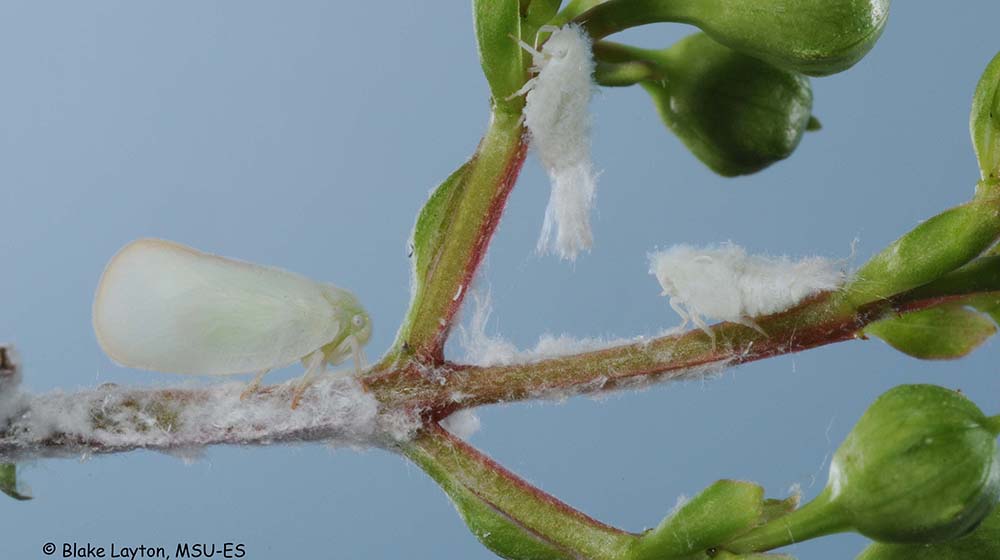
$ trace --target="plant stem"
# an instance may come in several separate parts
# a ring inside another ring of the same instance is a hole
[[[452,498],[463,513],[470,498],[487,507],[507,522],[532,535],[550,549],[558,551],[572,558],[610,559],[622,558],[634,540],[635,536],[604,524],[587,516],[529,484],[459,439],[455,438],[436,424],[431,424],[413,440],[402,446],[402,452],[435,479]],[[477,537],[492,548],[503,543],[491,542],[488,535],[477,533]]]
[[[575,17],[575,21],[579,21],[595,41],[623,30],[641,25],[660,22],[673,22],[690,23],[691,17],[689,13],[693,4],[691,0],[611,0],[596,5]]]
[[[548,25],[561,26],[576,18],[581,14],[608,0],[571,0],[549,23]]]
[[[816,499],[799,509],[752,530],[746,534],[725,545],[725,549],[734,553],[747,553],[768,551],[802,541],[849,530],[850,526],[840,511],[831,504],[830,489],[825,489]]]
[[[435,419],[441,419],[458,409],[488,404],[601,392],[699,376],[723,368],[858,338],[868,324],[881,319],[959,300],[972,294],[1000,294],[992,289],[1000,286],[981,283],[974,276],[958,283],[949,275],[935,288],[929,285],[855,308],[845,303],[841,292],[828,292],[816,295],[794,308],[754,320],[765,334],[746,326],[728,322],[711,325],[715,343],[699,329],[578,354],[524,363],[483,367],[445,363],[431,375],[413,369],[401,370],[365,379],[366,385],[386,407],[417,410]],[[967,284],[975,282],[981,291],[971,291]],[[961,269],[952,274],[969,276]]]
[[[493,114],[489,128],[472,159],[462,169],[463,174],[449,200],[451,212],[441,225],[442,231],[435,233],[442,242],[432,247],[434,254],[421,256],[431,262],[424,277],[415,279],[417,286],[408,312],[393,348],[375,369],[383,370],[400,361],[404,354],[415,356],[418,360],[434,364],[443,362],[443,347],[455,317],[468,291],[469,286],[483,258],[524,160],[526,147],[519,115],[499,112]]]
[[[757,320],[769,337],[741,325],[726,323],[714,325],[716,346],[700,330],[574,355],[509,366],[480,367],[448,363],[429,368],[409,360],[377,375],[360,379],[363,386],[379,403],[382,412],[420,411],[428,421],[442,418],[460,408],[500,402],[599,392],[688,377],[712,368],[739,364],[855,338],[868,323],[898,313],[914,311],[976,295],[1000,297],[1000,284],[984,282],[970,271],[991,269],[973,263],[933,283],[886,300],[878,300],[858,310],[845,309],[839,297],[824,293],[790,310]],[[11,426],[0,428],[0,460],[29,460],[37,457],[74,455],[82,452],[111,453],[142,449],[192,448],[215,444],[262,444],[325,440],[343,435],[343,418],[316,416],[313,408],[337,397],[333,380],[318,382],[304,394],[303,407],[278,423],[218,425],[208,426],[186,439],[179,434],[173,419],[227,406],[243,389],[237,385],[195,389],[104,389],[45,395],[24,395],[24,408],[86,407],[102,415],[92,414],[83,434],[54,425],[41,434]],[[240,406],[268,409],[286,406],[291,392],[287,384],[262,387],[254,398]],[[116,394],[117,405],[107,403],[108,392]],[[122,442],[122,431],[134,434],[128,442]],[[989,420],[1000,431],[1000,415]],[[17,377],[12,369],[9,375],[0,375],[0,380]]]
[[[1000,415],[996,415],[987,419],[987,426],[992,430],[994,434],[1000,436]]]
[[[303,397],[301,406],[293,411],[290,406],[294,382],[263,387],[249,399],[241,400],[242,384],[229,383],[198,389],[131,389],[109,384],[93,389],[71,393],[54,392],[46,395],[17,394],[16,412],[9,421],[0,422],[0,463],[30,460],[42,457],[61,457],[125,452],[137,449],[187,452],[218,444],[269,445],[285,442],[336,441],[352,445],[380,445],[392,439],[382,432],[377,406],[353,380],[327,376],[313,383]],[[18,390],[0,383],[0,397],[11,397],[2,390]]]
[[[617,62],[644,61],[652,64],[663,58],[663,50],[645,49],[626,44],[604,40],[602,41],[596,41],[593,45],[593,54],[596,60],[606,62]]]
[[[656,80],[660,78],[657,68],[648,63],[639,61],[618,63],[598,62],[594,73],[594,79],[597,84],[607,87],[621,87],[630,86],[645,80]]]
[[[366,383],[384,406],[420,410],[435,418],[441,418],[460,408],[494,403],[606,391],[700,375],[724,367],[854,338],[861,327],[893,309],[888,302],[874,310],[857,313],[844,312],[828,293],[816,297],[792,310],[758,319],[758,324],[767,335],[745,326],[732,323],[722,323],[711,326],[715,342],[698,330],[567,356],[520,364],[483,367],[447,364],[434,375],[401,372],[366,379]]]

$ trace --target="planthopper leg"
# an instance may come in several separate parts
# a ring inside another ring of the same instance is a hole
[[[738,321],[736,321],[737,323],[752,329],[758,332],[764,336],[769,338],[769,334],[752,318],[748,316],[744,316]]]
[[[355,375],[360,375],[362,371],[368,367],[366,356],[361,346],[355,336],[349,337],[349,342],[352,353],[355,371]]]
[[[291,406],[292,409],[296,409],[303,394],[317,374],[322,372],[325,368],[325,357],[321,349],[312,353],[306,360],[306,372],[300,379],[294,390]]]
[[[519,89],[513,93],[507,96],[504,100],[508,101],[515,98],[525,94],[532,89],[537,81],[536,77],[531,79],[527,80],[523,86]]]
[[[682,318],[682,322],[678,329],[682,330],[688,323],[691,319],[691,317],[687,311],[683,308],[679,301],[676,297],[671,297],[669,300],[669,304],[674,311]]]
[[[691,313],[690,315],[692,320],[696,326],[708,335],[711,341],[713,349],[714,351],[716,344],[716,339],[715,334],[709,327],[705,321],[696,313]]]
[[[263,378],[271,369],[265,369],[260,371],[246,387],[240,396],[240,400],[244,400],[255,393],[256,393],[260,386]]]

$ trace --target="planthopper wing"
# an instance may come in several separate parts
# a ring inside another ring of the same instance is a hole
[[[289,365],[333,340],[340,330],[333,303],[324,295],[325,286],[294,273],[208,254],[173,242],[153,239],[142,239],[130,243],[113,257],[102,275],[93,306],[93,324],[99,344],[112,359],[125,366],[165,372],[215,375],[244,373]]]

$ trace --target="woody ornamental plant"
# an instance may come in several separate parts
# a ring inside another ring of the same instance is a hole
[[[476,365],[449,360],[444,350],[530,148],[536,149],[553,185],[538,250],[574,260],[592,244],[589,220],[598,178],[589,159],[588,101],[595,87],[641,87],[662,121],[706,167],[725,177],[756,173],[792,154],[805,133],[821,126],[812,114],[811,78],[846,71],[874,47],[888,19],[889,0],[570,0],[475,0],[474,25],[482,68],[491,91],[490,124],[475,153],[436,188],[418,214],[411,239],[412,301],[392,346],[371,367],[358,362],[351,374],[243,391],[238,385],[156,390],[106,386],[70,394],[32,395],[18,389],[22,371],[12,347],[0,353],[0,490],[18,500],[29,499],[18,478],[18,463],[41,457],[303,441],[376,445],[407,457],[442,487],[473,534],[497,556],[514,559],[625,559],[780,558],[787,545],[840,532],[858,532],[874,542],[859,558],[996,559],[1000,537],[999,410],[990,395],[967,395],[935,385],[902,385],[877,398],[834,454],[826,487],[813,501],[766,498],[763,487],[748,481],[718,480],[650,529],[636,534],[602,523],[545,493],[482,454],[442,424],[477,406],[550,397],[605,392],[700,375],[748,362],[873,335],[917,359],[964,357],[995,333],[1000,306],[1000,55],[987,67],[974,93],[970,127],[981,178],[970,201],[930,217],[850,273],[822,260],[800,261],[754,256],[733,245],[702,249],[680,246],[651,255],[651,270],[679,313],[699,328],[547,358]],[[684,22],[700,29],[672,46],[654,51],[608,40],[613,33],[657,22]],[[342,360],[350,347],[332,348]]]

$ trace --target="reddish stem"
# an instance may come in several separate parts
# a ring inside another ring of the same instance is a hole
[[[387,408],[400,408],[419,411],[430,420],[439,420],[459,409],[496,403],[600,392],[677,379],[700,373],[706,368],[738,365],[856,338],[865,326],[887,316],[938,305],[963,296],[949,296],[908,300],[905,294],[896,299],[877,301],[849,315],[832,311],[837,305],[829,292],[807,301],[795,308],[758,320],[758,324],[768,335],[735,323],[720,323],[710,327],[715,334],[715,344],[699,330],[573,355],[520,364],[483,367],[446,362],[432,370],[409,367],[363,380]]]
[[[558,511],[563,515],[569,516],[588,525],[619,534],[631,534],[616,527],[606,524],[587,515],[553,496],[534,486],[464,441],[445,430],[436,423],[431,423],[415,438],[414,443],[419,446],[428,446],[428,442],[435,440],[433,445],[439,446],[443,445],[449,447],[450,451],[472,460],[484,469],[493,475],[502,478],[520,491],[531,495],[536,500]],[[487,498],[473,488],[468,488],[485,502],[491,503]]]
[[[464,288],[459,291],[445,310],[431,344],[429,358],[431,363],[444,364],[444,348],[456,317],[468,292],[466,288],[471,284],[487,251],[506,205],[508,197],[514,186],[525,161],[528,142],[522,141],[506,167],[488,209],[479,234],[470,252],[460,284]]]

